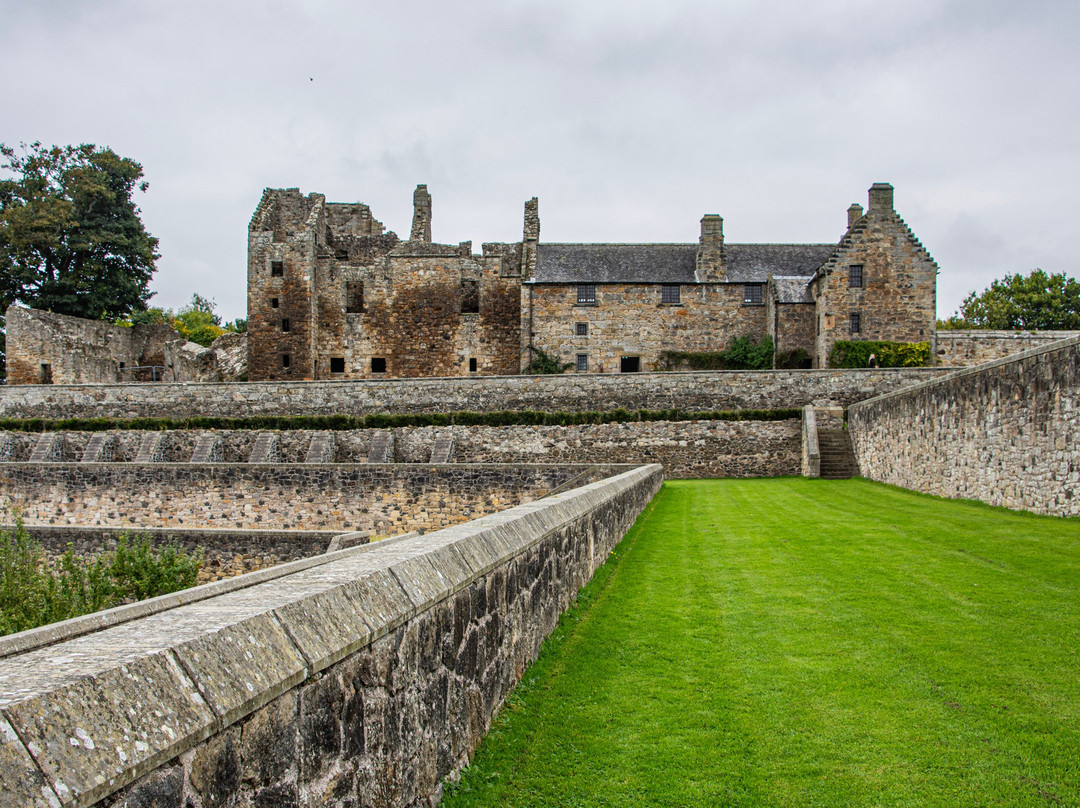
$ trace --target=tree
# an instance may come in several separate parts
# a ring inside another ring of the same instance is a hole
[[[120,322],[127,324],[152,324],[163,323],[171,325],[183,339],[208,347],[218,337],[227,332],[244,333],[247,329],[247,320],[240,318],[222,326],[221,316],[217,314],[215,301],[193,292],[191,301],[176,312],[171,309],[151,307],[141,311],[133,312],[131,317]]]
[[[1061,273],[1049,274],[1040,269],[1035,269],[1026,277],[1019,273],[996,280],[980,294],[970,293],[961,304],[959,313],[941,325],[947,327],[960,328],[1013,329],[1080,329],[1080,282]]]
[[[46,147],[38,143],[20,144],[21,152],[0,143],[1,167],[15,177],[0,180],[0,312],[13,302],[69,315],[93,319],[122,317],[135,310],[143,310],[152,294],[147,287],[155,269],[158,240],[146,232],[132,198],[134,190],[146,191],[141,164],[90,144]]]

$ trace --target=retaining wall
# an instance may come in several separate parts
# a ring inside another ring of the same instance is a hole
[[[1075,337],[953,374],[945,378],[853,405],[848,410],[849,426],[860,472],[865,477],[936,495],[977,499],[994,505],[1064,516],[1080,516],[1080,337]]]
[[[1046,346],[1054,342],[1071,337],[1080,336],[1080,331],[1023,331],[974,329],[970,330],[940,329],[936,332],[936,349],[938,361],[943,365],[956,366],[972,366],[1016,354],[1025,350]]]
[[[362,414],[389,412],[427,413],[431,412],[521,410],[556,411],[584,411],[630,409],[738,410],[800,407],[808,403],[845,405],[943,374],[938,368],[848,369],[615,374],[580,374],[459,378],[207,384],[33,385],[0,387],[0,417],[64,418],[69,417],[163,417]]]
[[[488,727],[492,715],[534,657],[560,615],[653,496],[662,481],[661,467],[648,465],[581,488],[434,533],[355,549],[323,565],[0,660],[0,806],[96,805],[168,806],[337,804],[394,806],[424,804],[440,795],[442,779],[463,765]]]
[[[598,474],[591,465],[491,465],[267,464],[1,463],[0,468],[0,500],[19,510],[27,525],[68,525],[133,528],[155,527],[224,528],[276,530],[351,530],[385,535],[413,530],[433,530],[540,497],[583,474]]]

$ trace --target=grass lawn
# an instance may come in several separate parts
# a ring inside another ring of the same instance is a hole
[[[861,480],[829,481],[788,479],[669,481],[562,621],[503,709],[459,784],[447,786],[444,806],[992,806],[1080,805],[1080,520],[1037,516],[925,496]]]

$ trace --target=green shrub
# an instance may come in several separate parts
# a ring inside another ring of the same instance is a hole
[[[770,369],[773,365],[773,340],[767,335],[759,339],[752,335],[746,335],[734,339],[724,351],[711,352],[664,351],[660,353],[659,369],[666,371],[688,369],[696,371],[713,370],[749,370]]]
[[[14,633],[126,603],[185,589],[195,584],[202,561],[201,553],[189,555],[171,544],[154,549],[147,534],[131,537],[121,533],[114,548],[90,558],[75,555],[71,547],[51,566],[48,562],[43,548],[26,530],[20,518],[16,517],[14,528],[0,531],[0,635]]]
[[[799,348],[781,352],[776,355],[775,362],[775,368],[780,369],[808,369],[812,367],[812,356],[804,349]]]
[[[528,375],[561,374],[573,366],[572,362],[563,363],[556,357],[550,355],[541,349],[533,348],[533,358],[523,372]]]
[[[868,366],[870,353],[874,353],[879,367],[916,367],[929,365],[931,361],[931,350],[928,342],[913,343],[865,340],[867,341],[839,341],[835,343],[830,354],[829,366],[836,368],[864,368]]]

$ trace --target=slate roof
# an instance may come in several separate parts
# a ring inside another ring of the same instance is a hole
[[[813,276],[785,276],[773,275],[777,302],[782,303],[814,303],[810,290],[809,283]]]
[[[534,283],[694,283],[698,244],[573,244],[539,243]],[[830,256],[837,246],[830,244],[726,244],[727,281],[733,283],[765,283],[770,272],[778,276],[811,276]]]

